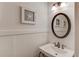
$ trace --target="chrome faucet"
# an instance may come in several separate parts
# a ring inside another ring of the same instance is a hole
[[[54,42],[54,46],[59,48],[63,49],[67,46],[63,44],[61,45],[60,46],[60,42],[56,42],[58,43]]]
[[[55,46],[56,47],[60,48],[60,44],[59,41],[57,44],[55,43],[54,42]]]

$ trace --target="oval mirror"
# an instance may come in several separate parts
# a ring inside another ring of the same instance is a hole
[[[52,25],[52,30],[55,36],[59,38],[64,38],[65,37],[69,34],[71,27],[71,23],[69,18],[66,14],[62,13],[59,13],[55,15],[52,21],[51,27]]]

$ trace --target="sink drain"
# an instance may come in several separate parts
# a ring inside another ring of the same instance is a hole
[[[58,55],[56,52],[55,55]]]

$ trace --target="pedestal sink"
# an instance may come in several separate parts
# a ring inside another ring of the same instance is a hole
[[[55,47],[53,44],[49,43],[50,44],[45,44],[47,45],[42,46],[39,48],[41,52],[48,56],[49,57],[72,57],[74,54],[74,50],[67,48],[62,49],[60,48]]]

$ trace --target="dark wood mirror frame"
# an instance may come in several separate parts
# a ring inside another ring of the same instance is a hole
[[[56,37],[60,38],[64,38],[67,37],[70,32],[71,28],[71,23],[69,17],[64,13],[59,13],[57,14],[53,17],[51,25],[52,31]],[[60,15],[64,15],[62,16],[66,17],[68,24],[68,28],[66,34],[62,36],[58,36],[55,32],[54,29],[54,25],[53,27],[55,19],[58,15],[59,16]]]

